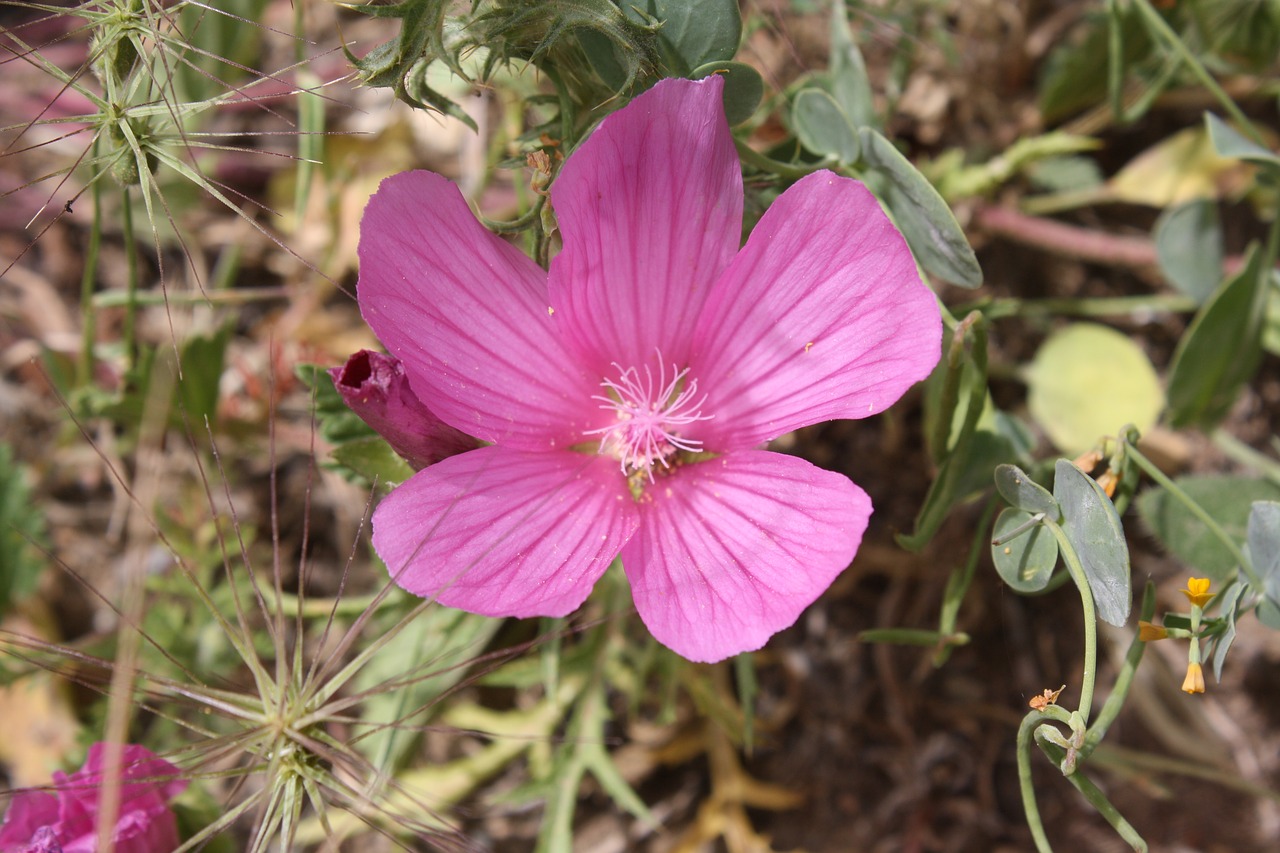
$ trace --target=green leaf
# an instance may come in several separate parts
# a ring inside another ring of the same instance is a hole
[[[1095,324],[1079,323],[1068,326],[1050,337],[1041,347],[1027,373],[1030,412],[1063,454],[1076,455],[1092,448],[1103,435],[1116,435],[1125,424],[1133,424],[1143,433],[1155,424],[1164,403],[1158,376],[1142,349],[1128,337],[1112,329]]]
[[[930,449],[940,468],[917,515],[914,532],[910,535],[898,534],[896,540],[906,550],[918,550],[928,543],[953,506],[976,490],[990,485],[990,470],[1000,462],[1011,461],[1011,443],[1001,435],[977,430],[988,398],[986,375],[987,367],[986,333],[983,319],[976,312],[954,328],[946,345],[946,356],[929,380],[927,415]]]
[[[1018,466],[1010,464],[1004,464],[996,467],[994,477],[997,489],[1007,502],[1028,514],[1043,513],[1053,521],[1058,522],[1061,518],[1061,512],[1055,499],[1049,491],[1037,483]]]
[[[466,661],[478,658],[488,641],[502,624],[502,620],[480,616],[444,607],[433,607],[411,620],[358,673],[355,680],[356,691],[369,694],[362,706],[361,720],[369,734],[355,742],[357,749],[378,769],[393,775],[415,744],[417,732],[429,717],[431,703],[458,683],[467,672]],[[403,617],[403,609],[397,607],[396,617]]]
[[[1259,164],[1273,169],[1280,168],[1280,156],[1251,140],[1225,123],[1215,115],[1205,112],[1205,121],[1213,146],[1221,156],[1239,159]]]
[[[1176,428],[1195,426],[1205,429],[1212,428],[1228,413],[1242,387],[1254,374],[1262,353],[1261,339],[1265,320],[1267,279],[1261,267],[1261,254],[1255,246],[1250,248],[1243,270],[1223,283],[1197,315],[1179,343],[1175,353],[1168,383],[1169,421]]]
[[[864,61],[855,41],[849,24],[844,0],[834,0],[827,79],[830,93],[841,110],[854,127],[879,127],[879,121],[875,113],[873,95]]]
[[[11,447],[5,443],[0,443],[0,614],[4,613],[15,600],[33,592],[39,575],[45,561],[35,545],[44,541],[45,528],[43,516],[34,502],[26,480],[25,467],[17,463]]]
[[[802,145],[813,153],[832,158],[842,164],[852,164],[858,160],[860,147],[857,132],[835,99],[820,88],[806,88],[797,93],[792,107],[791,118],[792,124]]]
[[[335,447],[332,453],[333,457],[338,463],[356,473],[370,483],[377,482],[382,488],[389,488],[410,478],[415,471],[379,435],[365,438],[351,440]]]
[[[366,439],[377,436],[376,432],[345,404],[333,381],[324,368],[314,364],[300,364],[295,367],[295,375],[313,395],[314,414],[320,434],[331,444],[340,444],[357,439]]]
[[[1137,503],[1140,516],[1164,547],[1197,575],[1207,576],[1215,583],[1221,583],[1231,577],[1236,568],[1236,560],[1231,551],[1169,491],[1153,488],[1140,495]],[[1280,487],[1264,479],[1228,476],[1177,477],[1175,484],[1221,526],[1227,536],[1240,543],[1246,540],[1247,524],[1254,501],[1280,501]]]
[[[1119,517],[1112,503],[1095,481],[1067,459],[1059,459],[1055,466],[1054,496],[1061,508],[1063,519],[1061,528],[1080,559],[1100,618],[1111,625],[1124,626],[1131,607],[1130,566],[1127,544]]]
[[[732,126],[743,122],[750,118],[763,98],[764,90],[763,81],[758,72],[751,66],[737,61],[716,61],[700,66],[693,71],[690,79],[701,79],[712,74],[719,74],[725,82],[722,94],[727,121]]]
[[[1079,191],[1096,187],[1104,183],[1104,176],[1096,161],[1092,157],[1076,156],[1058,156],[1045,159],[1028,165],[1025,170],[1027,176],[1037,188],[1053,192]]]
[[[670,72],[675,76],[688,76],[693,70],[709,63],[731,60],[737,51],[741,36],[742,22],[737,0],[642,0],[636,2],[621,4],[625,13],[632,17],[637,11],[662,23],[658,33],[659,48]]]
[[[1247,589],[1247,585],[1243,583],[1235,583],[1221,596],[1219,611],[1225,621],[1225,629],[1221,636],[1215,640],[1214,648],[1212,656],[1212,670],[1216,680],[1221,681],[1221,670],[1231,646],[1236,636],[1237,629],[1236,625],[1239,614],[1239,605],[1243,592]]]
[[[195,335],[183,343],[181,351],[182,378],[177,387],[177,400],[189,422],[201,430],[206,422],[213,423],[216,418],[220,383],[225,363],[225,355],[232,331],[232,325],[228,323],[212,335]]]
[[[859,128],[862,158],[865,163],[883,174],[890,181],[886,201],[920,265],[929,273],[966,288],[977,288],[982,282],[982,272],[972,248],[950,209],[934,187],[928,181],[889,140],[872,128]]]
[[[1052,576],[1058,557],[1058,545],[1052,533],[1041,524],[1035,524],[1031,529],[1001,544],[992,544],[992,559],[997,571],[1005,582],[1015,591],[1026,594],[1038,592],[1044,589]],[[999,540],[1020,526],[1028,523],[1034,515],[1020,509],[1006,508],[999,514],[993,530],[993,540]]]
[[[1216,286],[1222,279],[1222,233],[1216,203],[1208,200],[1194,200],[1177,207],[1167,209],[1158,220],[1154,228],[1154,240],[1159,266],[1166,279],[1181,292],[1195,299],[1202,304],[1209,298]]]
[[[1247,524],[1246,540],[1248,545],[1249,557],[1255,571],[1262,581],[1264,594],[1274,605],[1280,605],[1280,502],[1270,501],[1257,501],[1252,504]]]

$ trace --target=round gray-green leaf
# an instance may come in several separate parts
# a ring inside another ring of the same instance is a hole
[[[802,89],[796,96],[792,108],[792,124],[802,145],[813,153],[833,158],[843,164],[852,164],[858,160],[860,147],[857,134],[849,118],[830,94],[818,88]]]
[[[1059,458],[1055,466],[1054,496],[1060,506],[1063,518],[1061,528],[1078,556],[1094,599],[1098,617],[1111,625],[1124,626],[1131,607],[1130,568],[1128,549],[1120,519],[1111,501],[1093,479],[1068,460]]]
[[[637,11],[662,22],[658,34],[659,45],[672,73],[678,76],[690,74],[695,69],[712,62],[731,60],[737,51],[741,36],[742,22],[737,0],[641,0],[621,4],[625,13],[634,18]]]
[[[1143,350],[1129,338],[1110,328],[1096,324],[1076,323],[1053,335],[1041,346],[1027,374],[1029,389],[1028,405],[1032,415],[1063,454],[1077,455],[1093,447],[1103,435],[1116,435],[1123,426],[1131,423],[1143,433],[1154,425],[1164,405],[1164,397],[1157,374]]]
[[[1058,556],[1058,546],[1053,534],[1042,525],[1037,524],[1029,530],[999,545],[992,544],[992,556],[995,567],[1003,580],[1013,589],[1021,593],[1034,593],[1043,590],[1051,578]],[[998,517],[993,532],[993,539],[998,540],[1032,519],[1033,515],[1017,508],[1005,508]]]
[[[1214,535],[1184,504],[1165,489],[1151,488],[1140,494],[1137,504],[1142,519],[1166,549],[1181,561],[1192,574],[1209,577],[1215,584],[1222,584],[1233,575],[1237,562],[1233,552]],[[1192,501],[1204,509],[1235,542],[1245,541],[1248,523],[1255,501],[1280,501],[1280,488],[1266,479],[1228,476],[1179,477],[1174,482]]]
[[[1054,522],[1060,520],[1061,514],[1057,503],[1052,494],[1033,480],[1018,466],[1010,464],[1003,464],[996,467],[994,477],[997,490],[1012,506],[1031,514],[1042,512]]]
[[[763,81],[758,71],[750,65],[734,61],[717,61],[700,66],[691,74],[691,79],[700,79],[717,73],[725,81],[722,95],[727,121],[732,126],[747,120],[762,100],[764,91]]]
[[[1181,292],[1202,303],[1208,299],[1222,278],[1222,264],[1223,260],[1222,235],[1216,202],[1203,199],[1197,199],[1165,211],[1157,221],[1153,233],[1159,266],[1165,278]]]

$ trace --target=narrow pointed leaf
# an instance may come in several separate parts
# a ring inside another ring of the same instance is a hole
[[[1220,605],[1220,613],[1226,621],[1226,627],[1223,634],[1216,640],[1212,660],[1212,670],[1216,680],[1221,681],[1221,671],[1227,655],[1236,636],[1238,614],[1238,605],[1243,593],[1248,587],[1243,583],[1237,583],[1230,587],[1222,597]]]
[[[1265,319],[1267,280],[1261,268],[1261,254],[1255,246],[1249,251],[1245,266],[1239,273],[1225,281],[1196,317],[1178,345],[1170,373],[1168,392],[1171,425],[1177,428],[1192,426],[1208,429],[1216,425],[1229,411],[1244,384],[1253,376],[1262,354],[1262,335]]]
[[[1111,625],[1124,626],[1131,607],[1130,568],[1128,549],[1120,519],[1112,503],[1095,481],[1066,459],[1059,459],[1055,467],[1055,480],[1053,494],[1061,509],[1063,517],[1062,530],[1080,558],[1100,618]]]
[[[966,288],[977,288],[982,282],[982,273],[973,250],[950,209],[934,187],[889,140],[872,128],[864,127],[859,130],[863,161],[889,178],[890,190],[886,201],[920,265],[931,274]]]
[[[1275,169],[1280,169],[1280,156],[1251,140],[1225,123],[1213,113],[1205,113],[1205,122],[1213,145],[1219,155],[1254,162]]]

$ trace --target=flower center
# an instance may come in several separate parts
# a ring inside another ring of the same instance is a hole
[[[601,402],[601,408],[615,412],[616,420],[613,424],[590,431],[586,434],[601,436],[599,452],[618,459],[624,475],[643,474],[652,483],[654,465],[670,468],[669,459],[679,451],[700,452],[702,441],[681,437],[681,429],[696,422],[711,419],[699,413],[706,396],[697,394],[697,380],[688,377],[689,369],[678,370],[673,363],[670,379],[659,353],[659,372],[656,378],[648,365],[641,371],[634,367],[624,369],[616,362],[612,365],[618,372],[617,378],[603,380],[602,387],[606,393],[592,397]]]

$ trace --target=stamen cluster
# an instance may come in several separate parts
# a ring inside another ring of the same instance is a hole
[[[625,476],[642,473],[652,482],[655,463],[669,469],[669,459],[679,451],[698,452],[702,449],[702,441],[681,436],[680,429],[696,422],[711,419],[699,411],[707,395],[698,396],[696,379],[688,377],[689,369],[679,370],[673,363],[671,377],[668,381],[664,362],[659,354],[659,371],[656,381],[650,365],[644,365],[643,374],[635,367],[622,368],[616,361],[613,366],[618,372],[618,379],[605,379],[601,384],[608,394],[592,396],[601,403],[601,408],[616,412],[616,423],[586,433],[601,436],[600,453],[617,458]]]

